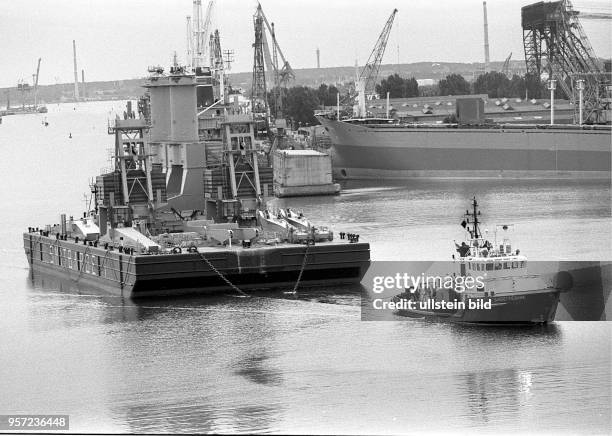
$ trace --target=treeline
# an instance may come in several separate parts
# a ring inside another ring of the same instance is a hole
[[[435,85],[419,86],[414,78],[404,78],[395,73],[382,81],[376,87],[376,92],[384,99],[389,91],[390,98],[400,98],[424,96],[444,96],[455,95],[486,94],[491,98],[525,98],[526,94],[530,98],[541,98],[547,94],[546,86],[539,79],[529,75],[522,76],[514,75],[509,79],[504,73],[494,71],[479,75],[474,83],[470,83],[460,74],[449,74]]]
[[[281,88],[283,105],[282,110],[282,114],[284,118],[291,121],[294,128],[301,126],[319,124],[314,115],[314,111],[321,106],[335,106],[337,103],[337,95],[340,91],[335,86],[323,84],[316,89],[305,86],[297,86],[289,88]],[[268,93],[268,103],[273,116],[278,116],[275,112],[275,88]]]
[[[424,96],[454,96],[474,94],[486,94],[491,98],[526,98],[541,98],[549,96],[546,85],[537,78],[529,75],[522,76],[514,75],[510,78],[500,72],[495,71],[482,74],[472,83],[468,82],[461,74],[450,74],[434,85],[419,86],[415,78],[404,78],[395,73],[381,80],[375,89],[380,98],[385,98],[388,91],[390,98],[406,98]],[[337,102],[337,94],[340,93],[341,105],[346,106],[347,96],[355,91],[348,88],[339,89],[332,85],[321,84],[318,89],[305,86],[297,86],[281,90],[283,103],[282,112],[283,117],[292,122],[294,129],[300,126],[318,124],[314,114],[315,110],[322,106],[335,106]],[[273,115],[276,116],[275,109],[275,88],[268,93],[268,101]]]

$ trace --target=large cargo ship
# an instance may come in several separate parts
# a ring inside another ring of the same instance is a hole
[[[441,178],[564,178],[611,179],[611,126],[531,125],[503,124],[490,126],[462,126],[458,124],[404,124],[384,119],[357,119],[341,121],[319,116],[319,120],[329,134],[332,143],[331,150],[334,177],[338,179],[364,179],[428,177]]]

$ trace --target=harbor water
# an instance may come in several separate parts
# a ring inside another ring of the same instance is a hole
[[[421,432],[485,433],[608,434],[612,426],[612,324],[608,322],[555,322],[548,326],[529,328],[486,328],[435,323],[417,320],[361,321],[361,287],[315,288],[291,295],[280,292],[260,292],[247,299],[230,294],[147,300],[136,303],[78,286],[78,282],[31,274],[22,246],[22,233],[27,227],[59,222],[59,213],[77,216],[87,209],[90,179],[108,167],[113,138],[107,134],[107,119],[123,113],[125,101],[51,105],[47,114],[7,116],[0,127],[1,173],[0,257],[0,414],[68,414],[71,432],[106,432],[323,433],[380,434]],[[421,260],[449,260],[454,251],[453,239],[462,240],[463,230],[459,224],[472,196],[478,197],[484,225],[514,224],[514,242],[530,260],[612,260],[612,219],[609,181],[487,180],[448,180],[348,183],[340,196],[274,199],[273,205],[301,210],[316,223],[360,235],[360,240],[371,243],[371,258],[376,261]]]

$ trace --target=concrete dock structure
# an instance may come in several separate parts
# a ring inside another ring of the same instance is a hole
[[[273,156],[274,175],[273,179],[275,196],[280,197],[324,195],[334,195],[340,193],[340,184],[333,183],[331,158],[329,154],[313,150],[276,150]]]

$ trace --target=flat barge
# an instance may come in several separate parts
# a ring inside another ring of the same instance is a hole
[[[68,278],[76,285],[98,289],[128,298],[155,296],[170,296],[191,293],[209,293],[232,290],[227,281],[242,290],[293,288],[300,277],[300,286],[328,285],[358,283],[370,264],[369,243],[355,243],[328,242],[314,245],[290,244],[264,245],[245,248],[241,246],[228,248],[197,247],[197,251],[165,254],[144,254],[102,246],[89,241],[81,242],[73,238],[57,239],[56,235],[46,236],[46,231],[25,232],[23,238],[26,255],[32,270]]]

